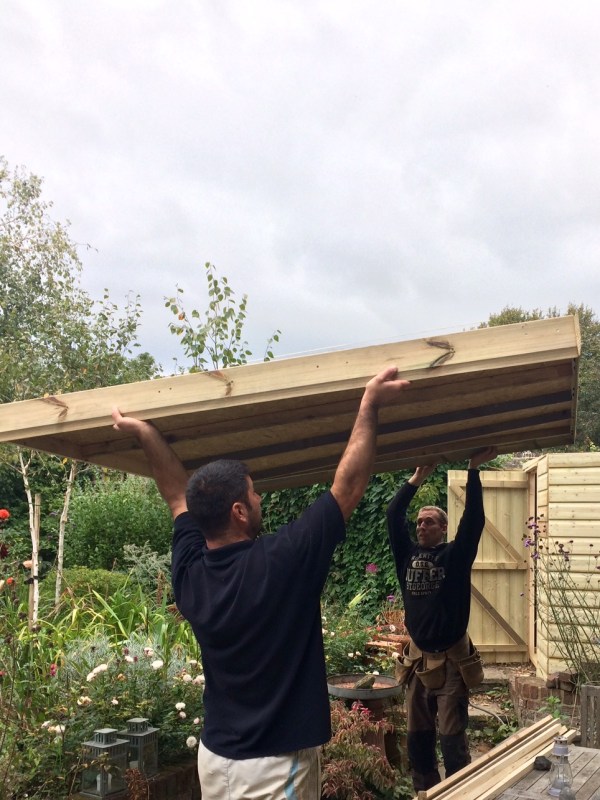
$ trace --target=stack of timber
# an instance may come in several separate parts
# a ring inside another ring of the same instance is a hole
[[[386,367],[394,366],[410,384],[397,403],[380,411],[374,472],[388,472],[432,462],[466,460],[476,448],[496,445],[501,453],[547,448],[574,442],[580,332],[577,317],[567,316],[389,344],[274,361],[41,398],[0,405],[0,442],[10,442],[110,468],[150,476],[150,468],[136,440],[112,429],[111,408],[117,405],[123,413],[154,422],[189,472],[218,457],[244,460],[259,491],[330,481],[349,437],[367,381]]]
[[[382,651],[391,654],[395,652],[401,653],[404,647],[409,641],[409,636],[407,635],[382,632],[370,640],[366,645],[367,650],[373,652],[375,651],[380,652]]]
[[[548,756],[552,749],[554,738],[560,735],[572,742],[578,731],[568,729],[552,716],[548,715],[532,725],[518,731],[487,753],[427,791],[418,791],[417,800],[492,800],[497,797],[507,788],[532,769],[536,757],[542,755]]]

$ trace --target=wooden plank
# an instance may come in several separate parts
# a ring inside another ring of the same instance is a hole
[[[593,451],[589,452],[563,453],[551,453],[547,454],[549,468],[553,471],[558,468],[568,468],[593,466],[598,466],[600,454],[598,451]]]
[[[593,787],[598,778],[598,772],[600,768],[600,751],[572,745],[569,749],[569,760],[572,766],[573,778],[573,789],[576,793],[578,800],[588,800],[594,793]],[[486,793],[486,800],[490,800],[495,796],[499,796],[503,800],[547,800],[547,794],[549,773],[533,769],[531,764],[529,770],[520,769],[508,785],[499,795]],[[568,731],[567,738],[572,739],[572,732]],[[546,755],[551,751],[551,744],[547,749]]]
[[[553,486],[566,486],[574,484],[580,486],[596,486],[600,485],[600,453],[596,452],[597,464],[586,466],[557,467],[552,469],[550,476],[550,481]]]
[[[463,768],[426,791],[418,791],[419,800],[433,800],[444,793],[447,789],[455,786],[465,778],[475,773],[481,772],[482,768],[486,768],[491,762],[496,763],[507,751],[512,750],[522,742],[536,735],[541,731],[554,730],[557,724],[552,716],[547,715],[528,727],[521,729],[512,734],[489,751],[477,759],[472,761]]]
[[[589,520],[600,520],[600,505],[595,502],[550,502],[548,505],[548,513],[551,520],[563,520],[567,519],[580,521]]]
[[[439,790],[432,795],[430,790],[423,796],[419,792],[419,800],[431,800],[436,797],[445,800],[465,800],[469,798],[494,796],[493,791],[499,793],[508,785],[515,780],[515,774],[527,764],[531,764],[536,756],[545,748],[551,748],[553,738],[567,729],[555,721],[534,731],[527,729],[525,735],[507,744],[505,748],[494,754],[493,750],[473,763],[474,769],[467,771],[467,767],[450,776],[449,783],[445,786],[443,781],[434,788]]]
[[[110,411],[115,404],[125,413],[153,421],[166,436],[189,472],[205,462],[224,456],[245,460],[259,490],[330,480],[347,441],[366,382],[385,366],[393,365],[412,383],[399,404],[381,410],[374,472],[390,471],[426,463],[434,457],[455,461],[468,457],[475,448],[495,443],[501,452],[548,447],[573,442],[580,335],[577,319],[571,316],[471,331],[439,337],[275,361],[43,398],[0,406],[0,441],[11,442],[106,466],[147,475],[150,470],[136,441],[112,430]]]
[[[485,531],[491,535],[501,546],[507,555],[511,556],[515,563],[521,564],[522,558],[522,553],[516,550],[508,540],[494,524],[486,517],[485,526]],[[449,484],[449,488],[451,488],[460,501],[464,508],[466,500],[466,493],[460,488]]]
[[[586,484],[588,485],[570,483],[565,485],[555,485],[554,483],[549,486],[549,499],[550,503],[600,503],[600,484]]]
[[[501,629],[505,631],[515,644],[526,647],[526,643],[513,627],[504,619],[479,591],[472,584],[471,589],[472,595],[495,621]]]

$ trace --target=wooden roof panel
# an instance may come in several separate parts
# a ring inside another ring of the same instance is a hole
[[[330,479],[348,438],[366,381],[391,363],[412,383],[398,404],[381,410],[375,471],[387,471],[424,463],[438,456],[452,461],[468,457],[474,448],[496,443],[502,453],[573,443],[576,405],[577,363],[581,348],[577,317],[568,316],[424,339],[250,365],[0,405],[0,439],[127,471],[149,475],[148,465],[136,442],[111,429],[110,409],[116,405],[125,413],[153,421],[169,440],[189,471],[219,456],[245,459],[259,489],[306,484]]]

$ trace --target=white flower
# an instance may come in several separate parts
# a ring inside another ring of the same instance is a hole
[[[324,628],[322,628],[322,634],[325,635],[327,634],[327,630]]]
[[[331,637],[335,636],[335,631],[331,631],[330,634],[330,636],[333,636]]]
[[[389,627],[391,632],[395,632],[396,630],[396,626],[394,624],[390,624],[390,626]]]
[[[63,725],[58,724],[56,725],[49,725],[47,728],[48,732],[54,734],[63,734],[65,730],[65,726]]]
[[[77,705],[82,706],[86,706],[92,703],[92,699],[89,696],[83,695],[77,700]]]
[[[196,747],[198,743],[197,739],[193,736],[189,736],[186,740],[186,744],[188,748],[192,749]]]
[[[145,655],[149,657],[154,655],[154,651],[153,648],[149,647],[144,647],[144,649],[143,651]]]
[[[87,682],[89,682],[93,681],[96,676],[96,673],[92,671],[93,672],[88,673],[88,674],[86,677]]]
[[[196,685],[199,685],[205,682],[205,678],[203,674],[200,674],[194,678],[192,682]]]
[[[391,655],[392,659],[396,659],[396,660],[400,658],[400,654],[398,652],[394,651]]]
[[[125,654],[124,659],[127,663],[134,663],[134,657],[130,655],[126,655]]]
[[[112,701],[111,699],[111,704],[115,706],[119,705],[119,700],[113,697]]]
[[[185,673],[182,677],[182,681],[187,683],[192,682],[193,678],[192,677],[189,673]]]
[[[352,652],[350,652],[347,654],[350,659],[354,658],[354,653]]]
[[[360,651],[356,651],[355,654],[356,657],[360,657],[362,655]]]
[[[185,719],[187,715],[186,714],[184,711],[180,711],[179,713],[179,717],[182,719]]]
[[[108,666],[106,663],[102,663],[94,668],[93,672],[96,673],[100,673],[108,670]]]
[[[380,674],[378,670],[375,670],[371,673],[374,675],[378,675]]]
[[[52,724],[53,723],[49,720],[46,721],[40,726],[44,729],[49,728]]]
[[[155,670],[161,669],[164,665],[164,664],[163,660],[157,659],[151,663],[151,667]]]
[[[175,708],[180,711],[181,710],[185,709],[186,705],[184,702],[179,702],[175,704]]]
[[[193,724],[198,725],[201,723],[201,719],[197,717],[193,719]]]

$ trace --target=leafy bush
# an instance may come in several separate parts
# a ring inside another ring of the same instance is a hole
[[[342,702],[335,701],[331,703],[333,736],[323,749],[323,774],[322,797],[337,800],[380,800],[393,797],[400,775],[396,773],[382,753],[376,746],[364,742],[390,730],[392,726],[384,720],[374,720],[370,712],[359,702],[355,702],[349,710]]]
[[[125,544],[123,550],[125,563],[126,563],[131,581],[140,586],[147,592],[156,594],[159,604],[162,600],[163,591],[170,595],[171,575],[171,550],[163,554],[159,554],[152,550],[146,541],[143,545],[133,544]]]
[[[0,800],[29,796],[44,800],[67,798],[76,789],[82,764],[81,742],[92,738],[94,729],[105,727],[126,728],[126,719],[143,716],[159,729],[159,758],[162,765],[191,756],[202,724],[203,678],[197,644],[189,627],[173,615],[165,605],[147,604],[142,592],[125,585],[106,600],[93,590],[87,596],[79,592],[70,596],[57,615],[50,611],[33,629],[27,623],[28,584],[10,576],[0,588],[0,790]]]
[[[153,551],[159,554],[167,553],[171,544],[172,521],[169,509],[160,496],[153,481],[135,476],[127,476],[124,480],[101,483],[76,494],[72,501],[65,545],[65,566],[84,565],[93,568],[113,569],[124,564],[124,545],[128,543],[142,544],[146,542]]]
[[[90,597],[94,591],[102,597],[107,598],[114,594],[125,586],[128,581],[128,575],[123,572],[101,569],[93,569],[79,566],[64,569],[62,579],[62,594],[70,597],[79,598]],[[40,604],[49,605],[54,603],[56,574],[56,570],[54,567],[40,583]]]
[[[365,672],[370,668],[365,646],[371,637],[371,633],[362,616],[358,611],[351,609],[340,610],[333,605],[324,606],[322,618],[326,666],[328,675]]]

